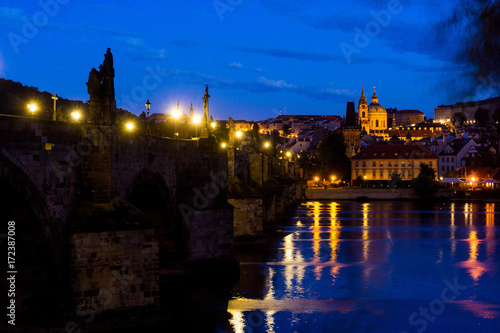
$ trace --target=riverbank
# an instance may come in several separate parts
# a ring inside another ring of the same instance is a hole
[[[305,190],[305,196],[307,200],[416,200],[420,199],[414,192],[412,189],[390,189],[378,188],[374,189],[360,188],[343,188],[321,189],[312,189],[310,188]],[[436,198],[451,199],[453,198],[453,190],[439,190],[435,196]]]

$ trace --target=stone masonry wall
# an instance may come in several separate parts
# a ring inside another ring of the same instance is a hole
[[[78,233],[70,235],[70,247],[72,297],[76,307],[82,304],[97,304],[101,310],[111,310],[159,303],[159,285],[158,232],[154,229],[138,229],[140,230],[110,231],[94,233]]]
[[[230,208],[222,209],[199,210],[192,213],[187,220],[184,220],[186,232],[186,242],[187,260],[228,259],[232,258],[233,252],[233,214]]]
[[[263,231],[263,216],[264,212],[263,205],[263,198],[239,198],[237,199],[228,199],[228,202],[235,207],[233,215],[234,237],[262,235]]]

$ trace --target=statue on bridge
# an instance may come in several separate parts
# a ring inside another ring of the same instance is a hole
[[[209,122],[209,100],[210,96],[208,92],[208,85],[206,85],[205,93],[202,99],[203,101],[203,108],[204,112],[202,129],[201,136],[202,137],[207,138],[208,136],[208,130],[210,125]]]
[[[113,125],[115,121],[116,105],[114,85],[114,80],[115,74],[113,64],[113,57],[109,47],[104,55],[104,62],[99,67],[99,71],[93,67],[89,74],[89,79],[87,83],[88,90],[89,96],[90,94],[89,107],[90,115],[88,121],[89,123],[103,125]]]

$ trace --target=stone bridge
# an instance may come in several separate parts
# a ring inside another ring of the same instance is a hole
[[[63,300],[75,306],[89,298],[108,309],[158,303],[160,273],[184,272],[191,267],[237,267],[232,256],[233,236],[233,207],[226,202],[226,186],[228,177],[226,152],[218,148],[210,139],[190,140],[178,140],[128,133],[113,125],[80,124],[11,116],[0,116],[0,189],[3,217],[16,221],[19,266],[27,267],[18,279],[27,285],[18,287],[30,290],[28,284],[39,285],[51,292],[50,298]],[[45,297],[34,291],[19,298],[18,309],[29,311],[33,308],[30,300]],[[117,275],[129,277],[121,291],[116,288]],[[38,277],[30,277],[30,269],[40,272]]]

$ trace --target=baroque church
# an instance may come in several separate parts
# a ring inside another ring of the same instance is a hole
[[[342,128],[342,132],[344,137],[344,141],[346,145],[346,153],[349,158],[351,157],[360,151],[360,147],[361,135],[364,133],[376,136],[386,137],[388,125],[387,112],[385,108],[379,104],[379,101],[375,89],[370,103],[368,106],[363,87],[359,101],[358,108],[358,112],[356,115],[354,102],[347,102],[346,117]]]
[[[371,101],[369,105],[367,105],[367,100],[364,93],[364,89],[362,88],[361,96],[359,100],[358,109],[358,115],[361,127],[364,132],[365,130],[367,134],[378,136],[384,136],[385,132],[388,128],[387,119],[387,112],[385,108],[379,104],[379,102],[374,86],[374,92]]]

